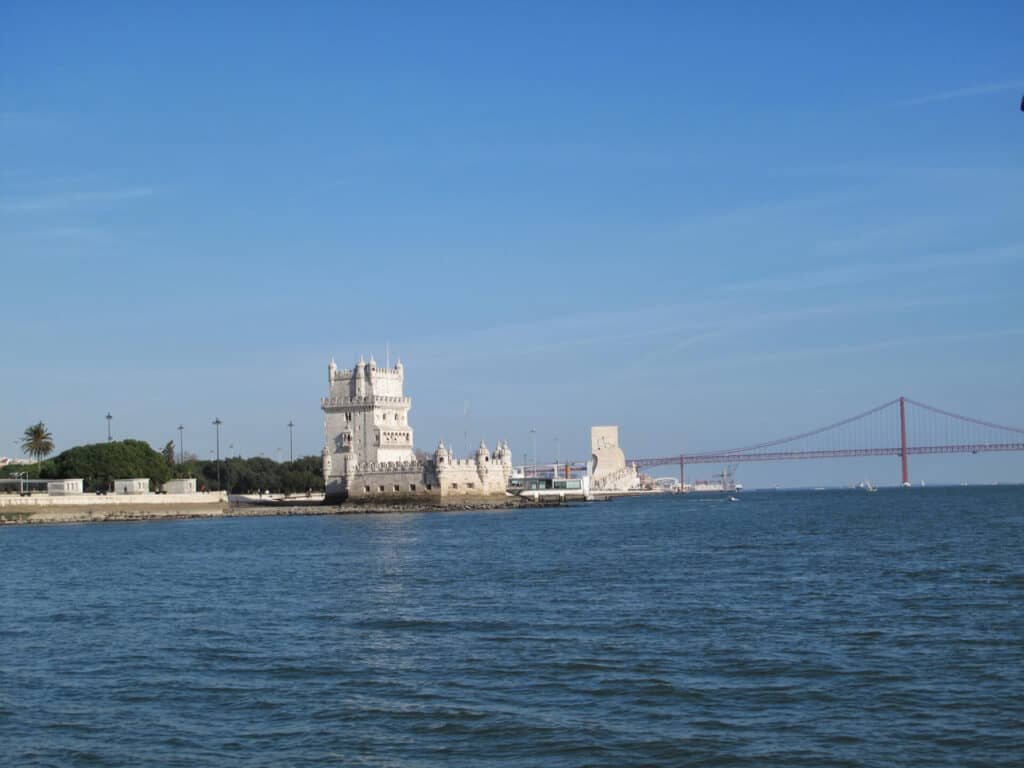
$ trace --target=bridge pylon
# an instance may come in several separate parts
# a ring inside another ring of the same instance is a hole
[[[899,396],[900,435],[901,447],[900,451],[902,475],[902,487],[909,487],[908,454],[906,421],[905,396]]]

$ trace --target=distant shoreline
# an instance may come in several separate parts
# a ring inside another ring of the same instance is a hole
[[[371,514],[483,511],[544,506],[510,497],[440,504],[406,503],[392,505],[368,503],[326,504],[319,500],[291,499],[236,502],[229,502],[226,494],[195,494],[188,498],[151,495],[138,498],[105,496],[49,498],[45,497],[0,499],[0,525],[37,525],[203,519],[237,517],[356,515]]]

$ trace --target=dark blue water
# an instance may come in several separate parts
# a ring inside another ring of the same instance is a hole
[[[0,764],[8,766],[452,765],[893,766],[1018,766],[1024,763],[1024,488],[746,494],[736,503],[674,496],[561,509],[486,513],[277,518],[0,528]]]

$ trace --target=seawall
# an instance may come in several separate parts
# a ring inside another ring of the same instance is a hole
[[[38,495],[25,497],[10,495],[0,495],[0,523],[70,523],[223,516],[228,510],[228,500],[226,492],[215,493],[115,495],[92,495],[58,496]]]
[[[287,499],[249,503],[231,503],[225,493],[190,494],[99,496],[50,497],[41,495],[34,497],[0,496],[0,524],[52,524],[201,518],[311,515],[353,515],[391,513],[416,513],[497,510],[543,506],[517,497],[479,497],[475,499],[455,499],[439,503],[424,503],[413,501],[401,503],[357,503],[331,504],[313,500]]]

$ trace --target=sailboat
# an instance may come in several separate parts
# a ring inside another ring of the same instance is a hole
[[[866,479],[858,486],[868,492],[877,492],[878,489],[874,486],[873,486],[869,480]]]

